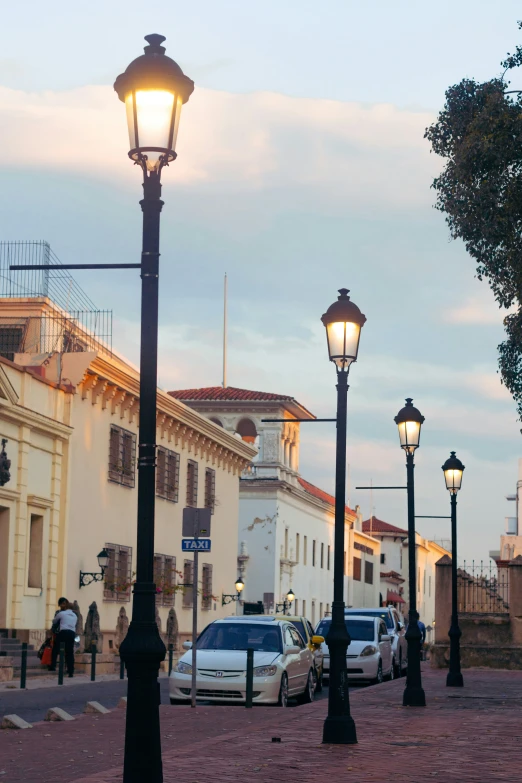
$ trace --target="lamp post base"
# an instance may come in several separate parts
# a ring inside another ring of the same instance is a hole
[[[420,686],[415,686],[407,685],[404,691],[403,698],[403,706],[420,707],[426,707],[426,702],[424,689]]]
[[[446,684],[447,687],[463,687],[464,684],[463,679],[463,675],[459,672],[457,673],[449,671],[447,675]]]
[[[355,723],[351,716],[342,715],[340,716],[328,716],[325,720],[323,728],[323,744],[357,744],[357,739]]]

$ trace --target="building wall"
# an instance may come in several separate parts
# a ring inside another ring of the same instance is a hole
[[[0,628],[17,630],[21,639],[24,631],[49,627],[60,587],[63,564],[63,553],[60,543],[65,526],[67,473],[70,408],[71,395],[54,385],[45,383],[30,373],[0,359],[0,436],[8,440],[6,451],[11,462],[10,481],[0,488]]]
[[[417,536],[416,558],[417,566],[416,582],[417,590],[417,609],[421,619],[426,626],[432,626],[435,619],[435,580],[436,570],[435,566],[438,560],[449,553],[442,547],[434,542]],[[408,571],[408,550],[407,543],[405,541],[403,557],[405,567],[403,574],[406,580],[405,585],[405,598],[409,604]]]

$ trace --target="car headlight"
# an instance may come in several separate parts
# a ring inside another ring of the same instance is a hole
[[[360,657],[364,657],[373,655],[377,653],[377,649],[374,645],[369,645],[364,648],[360,654]]]
[[[176,671],[180,673],[187,674],[192,674],[192,666],[182,661],[179,661],[176,667]]]
[[[257,667],[253,669],[253,675],[256,677],[265,677],[274,676],[277,672],[277,667],[272,665],[273,666],[265,666]]]

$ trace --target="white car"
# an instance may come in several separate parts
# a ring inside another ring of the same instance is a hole
[[[278,704],[286,708],[289,698],[297,697],[301,703],[311,702],[314,697],[314,660],[311,652],[291,622],[266,617],[256,618],[229,617],[212,622],[197,638],[197,699],[213,702],[246,702],[246,677],[247,649],[252,648],[254,653],[253,704]],[[189,703],[191,698],[192,654],[190,649],[180,659],[170,674],[169,689],[171,704]],[[185,647],[191,647],[191,643],[185,643]]]
[[[405,637],[405,628],[396,609],[391,606],[378,608],[345,608],[345,615],[354,615],[380,617],[386,624],[387,632],[391,637],[392,649],[394,660],[395,677],[402,677],[407,667],[407,643]]]
[[[369,681],[376,684],[382,682],[384,678],[394,679],[394,671],[391,638],[388,633],[385,622],[380,618],[369,616],[345,615],[345,622],[351,640],[347,650],[346,658],[348,677],[351,680]],[[316,629],[316,634],[326,637],[331,626],[331,616],[320,621]],[[323,676],[328,679],[330,668],[330,657],[327,645],[324,641]]]

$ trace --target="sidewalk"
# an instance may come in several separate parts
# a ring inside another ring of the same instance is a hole
[[[496,781],[510,782],[520,781],[518,746],[522,713],[522,671],[466,670],[464,689],[445,688],[445,672],[425,669],[423,675],[428,705],[425,709],[402,708],[401,704],[404,679],[351,693],[351,704],[360,743],[355,746],[321,746],[322,725],[327,709],[326,700],[291,710],[259,708],[248,711],[241,707],[161,707],[165,783],[261,783],[299,783],[341,776],[343,781],[382,783],[393,781],[420,783],[433,778],[442,783]],[[116,710],[107,716],[83,716],[68,724],[36,724],[33,729],[21,732],[7,731],[0,732],[0,780],[10,783],[29,781],[71,783],[121,783],[123,753],[124,710]],[[271,743],[272,736],[281,737],[281,743]]]
[[[26,682],[26,690],[33,690],[43,688],[65,687],[91,683],[90,674],[75,674],[73,678],[69,678],[65,672],[64,676],[63,685],[58,687],[58,678],[57,673],[49,673],[49,675],[42,675],[32,678],[28,676]],[[20,679],[0,683],[0,691],[20,690]],[[95,682],[113,681],[121,679],[118,674],[97,674]],[[159,678],[163,678],[168,676],[166,672],[160,672]]]

